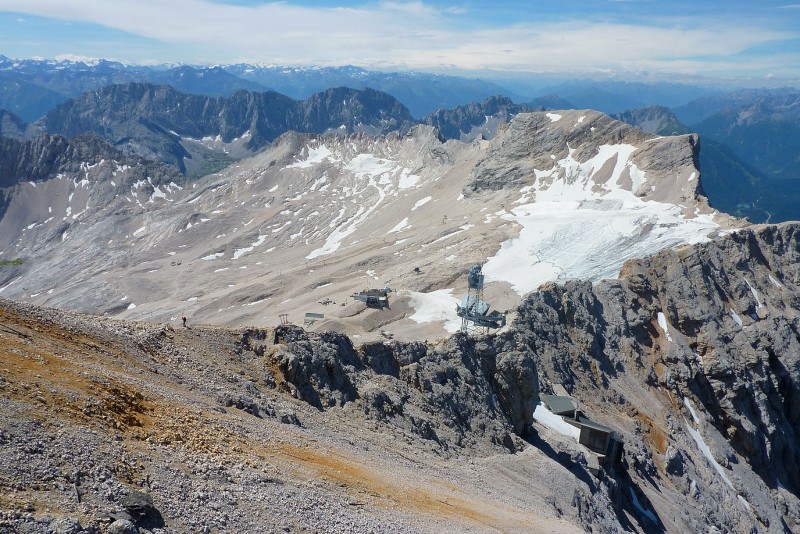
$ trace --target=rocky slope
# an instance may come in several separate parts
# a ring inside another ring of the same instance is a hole
[[[370,344],[355,348],[347,338],[335,334],[311,335],[296,327],[232,330],[194,325],[187,328],[107,320],[0,301],[0,350],[5,364],[0,376],[0,486],[0,529],[33,532],[122,532],[127,520],[151,532],[220,531],[479,532],[491,529],[536,532],[577,531],[558,509],[568,508],[572,495],[589,491],[581,479],[568,482],[569,496],[553,500],[512,476],[513,451],[528,457],[526,471],[549,478],[570,473],[555,460],[526,446],[513,430],[526,414],[507,401],[520,395],[535,404],[536,382],[531,358],[511,354],[497,358],[459,338],[438,344]],[[518,489],[506,495],[510,483]]]
[[[460,335],[435,343],[355,343],[334,333],[312,334],[292,325],[266,329],[137,323],[80,315],[0,300],[0,338],[4,367],[0,374],[2,527],[31,532],[119,531],[129,520],[145,531],[342,531],[443,532],[689,531],[792,532],[800,527],[797,391],[800,386],[798,317],[800,227],[785,225],[742,230],[712,242],[670,250],[626,263],[618,281],[550,283],[524,300],[512,327],[499,335],[474,339]],[[618,430],[625,443],[624,460],[596,477],[587,470],[588,450],[539,422],[534,414],[539,392],[550,392],[557,383],[565,387],[589,416]]]
[[[437,337],[460,328],[454,305],[466,287],[464,274],[473,263],[486,263],[488,301],[500,311],[514,308],[523,295],[549,280],[614,278],[625,260],[685,242],[700,242],[737,223],[711,210],[701,196],[695,162],[697,145],[694,136],[656,138],[593,111],[518,114],[492,141],[440,142],[433,128],[418,126],[407,135],[305,136],[287,133],[260,154],[198,181],[172,186],[145,179],[122,186],[110,173],[54,176],[53,187],[65,187],[57,204],[44,183],[21,183],[9,205],[16,215],[0,220],[1,251],[6,259],[25,258],[19,270],[2,277],[0,291],[5,296],[94,313],[123,313],[125,317],[170,319],[182,316],[226,324],[276,324],[283,312],[299,323],[307,312],[326,316],[317,326],[378,340],[384,330],[408,340]],[[355,291],[386,284],[395,289],[390,309],[368,309],[348,297]],[[87,201],[97,191],[116,191],[114,200]]]

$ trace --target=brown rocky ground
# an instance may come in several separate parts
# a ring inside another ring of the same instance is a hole
[[[490,448],[475,454],[465,450],[449,457],[435,447],[420,447],[402,430],[367,419],[355,405],[319,410],[293,397],[275,359],[274,330],[264,330],[263,356],[242,349],[243,331],[194,324],[187,328],[109,320],[26,306],[3,300],[0,309],[1,399],[0,464],[0,531],[72,531],[76,519],[85,530],[105,531],[113,521],[125,517],[124,496],[137,489],[151,496],[154,508],[138,525],[156,532],[229,531],[451,531],[562,532],[575,529],[550,507],[519,490],[518,481],[509,495],[501,480],[484,486],[477,482],[495,469],[492,458],[502,451]],[[241,383],[258,395],[259,407],[229,395]]]

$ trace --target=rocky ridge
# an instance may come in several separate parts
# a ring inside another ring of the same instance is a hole
[[[289,130],[316,134],[338,129],[343,133],[366,132],[377,135],[406,128],[413,120],[406,108],[391,96],[370,89],[356,90],[344,88],[332,89],[315,94],[303,101],[297,101],[275,92],[252,92],[240,90],[228,97],[210,97],[181,93],[171,87],[139,83],[106,86],[86,93],[57,106],[34,124],[41,130],[70,137],[89,132],[96,134],[127,153],[158,160],[174,165],[184,173],[194,172],[208,150],[222,152],[237,157],[255,152]],[[225,146],[217,148],[213,143],[220,143]]]
[[[16,139],[24,139],[27,135],[28,126],[21,118],[10,112],[4,109],[0,109],[0,137],[8,137]]]
[[[617,412],[605,422],[618,428],[627,426],[626,449],[635,471],[650,484],[643,486],[657,510],[657,499],[669,499],[663,489],[667,485],[709,516],[703,526],[696,524],[689,511],[682,512],[688,523],[666,531],[716,528],[725,531],[763,531],[786,532],[798,530],[797,485],[800,428],[795,398],[800,387],[800,321],[797,292],[800,243],[796,223],[737,232],[708,244],[663,251],[646,259],[629,261],[617,280],[592,285],[577,281],[545,288],[531,295],[520,309],[516,330],[526,348],[535,354],[542,384],[561,383],[585,404],[605,413]]]

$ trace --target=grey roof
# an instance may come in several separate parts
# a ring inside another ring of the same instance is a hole
[[[607,433],[612,433],[613,429],[582,416],[578,416],[578,423],[583,426],[587,427],[591,429],[596,430]]]
[[[574,416],[574,414],[576,407],[572,400],[568,397],[555,395],[542,395],[541,399],[551,412],[557,415],[565,415]]]

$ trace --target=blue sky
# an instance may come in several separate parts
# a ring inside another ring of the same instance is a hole
[[[0,0],[0,54],[15,58],[108,58],[130,63],[176,63],[209,64],[244,62],[293,65],[356,65],[370,68],[468,73],[473,72],[619,73],[771,79],[800,79],[800,3],[763,0],[671,0],[451,1],[386,1],[372,2],[317,0],[266,2],[251,0],[70,0]]]

